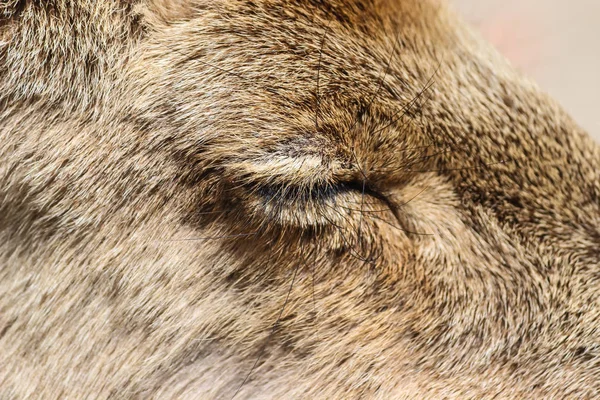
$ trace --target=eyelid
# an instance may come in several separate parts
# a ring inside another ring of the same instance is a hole
[[[270,185],[284,184],[302,186],[322,185],[333,180],[333,173],[336,167],[336,163],[328,162],[321,155],[311,154],[300,156],[293,156],[282,154],[271,154],[251,159],[236,160],[226,164],[226,168],[237,176],[248,183],[258,182],[263,182]]]
[[[309,186],[305,185],[279,184],[254,184],[249,189],[260,196],[271,200],[276,199],[292,202],[303,201],[303,202],[314,201],[326,201],[342,194],[353,193],[370,196],[385,201],[385,196],[381,194],[362,182],[356,181],[351,181],[347,182],[329,182],[318,185]]]
[[[235,159],[225,165],[233,182],[242,187],[249,193],[256,195],[261,199],[283,204],[318,202],[353,194],[367,195],[384,201],[384,196],[371,186],[369,182],[363,180],[364,176],[349,164],[344,164],[339,160],[315,153],[305,154],[289,154],[282,152],[257,154],[255,157]]]

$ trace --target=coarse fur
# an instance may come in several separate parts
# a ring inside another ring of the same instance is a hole
[[[0,0],[0,399],[433,399],[596,398],[600,396],[600,201],[600,148],[564,111],[460,22],[441,0],[140,0],[136,1]]]

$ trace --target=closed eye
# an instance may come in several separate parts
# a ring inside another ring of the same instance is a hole
[[[291,204],[299,202],[304,203],[325,203],[334,202],[340,195],[349,194],[364,195],[374,197],[383,200],[384,196],[379,193],[360,181],[353,181],[349,182],[327,183],[317,185],[307,186],[276,184],[261,185],[257,184],[252,189],[253,192],[268,202],[287,203]]]

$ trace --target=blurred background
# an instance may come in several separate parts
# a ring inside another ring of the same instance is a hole
[[[450,0],[456,10],[473,25],[520,69],[535,80],[545,90],[558,100],[583,127],[600,142],[600,0]]]

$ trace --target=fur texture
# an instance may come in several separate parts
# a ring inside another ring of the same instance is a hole
[[[594,398],[600,396],[600,314],[599,147],[550,99],[461,24],[442,2],[431,0],[318,0],[0,1],[0,399],[154,398],[159,399],[239,399]]]

